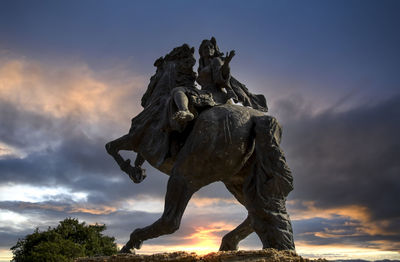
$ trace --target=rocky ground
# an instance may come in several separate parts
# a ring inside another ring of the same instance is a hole
[[[121,254],[105,257],[81,258],[77,259],[76,262],[143,262],[141,261],[148,262],[190,262],[194,261],[213,262],[240,262],[244,261],[259,262],[273,262],[277,261],[282,262],[307,262],[313,260],[305,259],[290,251],[278,251],[274,249],[266,249],[262,250],[238,251],[216,252],[201,256],[200,256],[195,253],[180,252],[164,253],[149,255]],[[325,260],[319,259],[316,261],[327,261]]]

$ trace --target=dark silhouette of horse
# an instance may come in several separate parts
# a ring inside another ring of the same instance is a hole
[[[123,171],[127,173],[138,184],[144,177],[140,166],[145,159],[154,167],[169,176],[163,214],[159,219],[149,226],[134,230],[121,252],[129,252],[133,248],[139,249],[143,241],[175,232],[179,227],[185,209],[193,194],[201,188],[216,181],[221,181],[240,203],[245,206],[248,212],[247,218],[236,228],[223,237],[220,250],[236,250],[240,241],[255,231],[261,240],[264,248],[275,248],[279,250],[295,250],[291,223],[285,207],[286,197],[293,188],[293,179],[280,146],[281,128],[276,119],[252,108],[231,104],[197,108],[197,118],[185,125],[183,130],[174,129],[170,114],[173,107],[171,92],[175,87],[194,84],[195,75],[192,69],[194,65],[194,49],[185,44],[176,48],[166,56],[156,60],[157,72],[152,78],[142,104],[146,107],[139,115],[132,119],[132,125],[129,133],[105,145],[108,153],[115,159]],[[117,152],[121,150],[131,150],[139,153],[134,167]]]

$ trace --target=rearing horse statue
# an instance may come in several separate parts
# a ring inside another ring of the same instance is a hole
[[[134,230],[121,252],[128,253],[133,248],[139,249],[144,241],[174,232],[179,228],[182,216],[188,203],[195,192],[212,182],[221,181],[234,196],[248,210],[248,216],[240,225],[222,238],[220,250],[237,250],[240,241],[255,231],[265,248],[274,248],[280,250],[295,250],[291,223],[285,207],[286,198],[289,192],[293,190],[293,179],[280,146],[281,128],[275,118],[253,108],[227,103],[214,105],[209,98],[210,94],[197,89],[193,86],[197,75],[193,72],[194,60],[194,49],[185,44],[176,48],[163,58],[158,59],[155,63],[157,69],[142,100],[144,110],[132,119],[132,124],[128,134],[108,143],[106,147],[107,151],[116,161],[122,170],[127,173],[135,183],[141,182],[145,176],[140,166],[146,160],[154,167],[169,176],[163,214],[159,219],[149,226]],[[188,98],[189,110],[194,114],[194,120],[183,122],[173,116],[177,109],[173,99],[173,94],[177,87],[183,87]],[[135,166],[131,166],[130,160],[126,160],[117,152],[121,150],[130,150],[138,153]]]

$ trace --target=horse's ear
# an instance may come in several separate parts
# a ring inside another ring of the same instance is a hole
[[[161,66],[162,62],[163,64],[164,58],[162,56],[161,57],[157,59],[154,63],[154,66],[157,67]]]
[[[191,53],[194,54],[195,50],[195,48],[193,46],[191,49]]]

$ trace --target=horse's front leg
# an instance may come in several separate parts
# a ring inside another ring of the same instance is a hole
[[[106,144],[105,147],[107,151],[114,159],[120,167],[122,171],[128,174],[131,179],[136,183],[142,182],[146,176],[145,171],[141,167],[145,160],[143,156],[139,152],[136,158],[134,167],[130,164],[131,160],[129,159],[125,160],[119,153],[120,150],[128,150],[133,151],[133,139],[132,135],[128,134],[121,137]]]
[[[182,216],[187,205],[195,190],[192,188],[184,177],[179,175],[173,175],[169,178],[165,201],[164,211],[160,219],[159,219],[151,225],[144,228],[137,229],[130,234],[130,239],[120,251],[122,253],[129,253],[132,248],[140,249],[143,241],[167,234],[171,234],[179,228]]]

